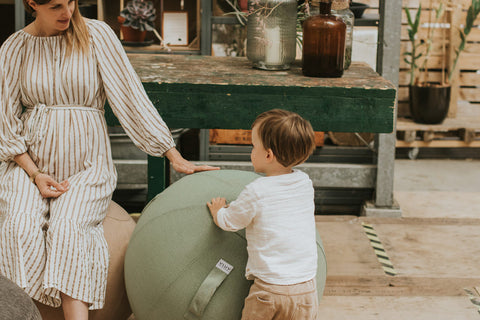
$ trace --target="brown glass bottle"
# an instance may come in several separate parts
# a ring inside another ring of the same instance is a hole
[[[318,10],[318,14],[311,16],[304,21],[303,26],[303,42],[302,65],[302,71],[305,76],[320,77],[341,77],[344,69],[345,40],[346,32],[346,24],[339,18],[331,14],[331,10],[332,0],[314,0],[311,4],[313,6],[312,10],[316,10],[315,6],[319,6]]]

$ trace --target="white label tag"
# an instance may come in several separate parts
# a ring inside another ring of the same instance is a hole
[[[222,271],[226,274],[228,275],[233,269],[234,267],[222,259],[221,259],[217,262],[216,267]]]

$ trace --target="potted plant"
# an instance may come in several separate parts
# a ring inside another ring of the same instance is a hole
[[[121,31],[123,35],[124,41],[133,42],[143,42],[147,31],[155,31],[154,24],[156,16],[156,11],[152,1],[142,0],[130,0],[125,7],[120,13],[118,20],[121,25]]]
[[[404,53],[405,57],[404,61],[409,65],[410,69],[409,98],[410,110],[413,120],[418,123],[435,124],[441,123],[447,116],[450,103],[451,81],[456,69],[460,54],[465,48],[466,38],[470,32],[476,18],[480,12],[480,0],[472,0],[466,18],[463,29],[459,29],[459,33],[461,41],[456,49],[449,51],[454,54],[453,61],[447,71],[447,60],[449,56],[445,47],[446,37],[445,27],[439,28],[435,26],[443,26],[447,24],[441,22],[446,10],[451,10],[453,2],[450,0],[439,0],[436,8],[433,8],[434,18],[429,21],[426,40],[422,42],[417,40],[417,35],[420,25],[420,17],[422,9],[420,5],[414,20],[412,17],[408,8],[405,8],[409,27],[408,32],[409,39],[411,43],[411,50]],[[432,81],[429,77],[429,70],[427,63],[432,52],[435,31],[442,31],[443,43],[441,53],[442,61],[440,81]],[[419,65],[420,58],[424,61]]]

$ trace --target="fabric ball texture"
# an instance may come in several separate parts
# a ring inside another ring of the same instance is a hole
[[[184,177],[170,186],[150,202],[143,211],[130,241],[125,258],[125,271],[127,294],[136,320],[168,319],[173,320],[196,319],[223,320],[240,320],[245,298],[248,294],[251,282],[245,279],[245,269],[247,258],[245,231],[231,232],[223,231],[214,224],[206,204],[214,197],[225,197],[228,203],[235,200],[244,187],[260,176],[251,172],[232,170],[218,170],[198,173]],[[210,278],[205,283],[211,283],[210,276],[221,259],[234,267],[216,290],[210,288],[209,298],[204,298],[205,294],[199,299],[194,298],[200,287],[205,285],[204,280]],[[317,233],[318,262],[317,285],[319,300],[323,293],[326,277],[326,261],[322,243]],[[201,313],[192,313],[192,300],[196,301],[196,309],[202,309]],[[198,307],[203,303],[205,308]]]
[[[123,208],[112,200],[107,210],[107,215],[103,223],[105,237],[108,245],[110,257],[109,262],[109,269],[107,279],[107,287],[106,292],[105,305],[103,309],[89,311],[89,319],[94,320],[125,320],[129,318],[132,312],[127,297],[124,280],[124,264],[125,254],[129,240],[135,227],[135,222]],[[64,317],[62,308],[55,308],[36,302],[37,306],[41,313],[44,320],[64,320]]]

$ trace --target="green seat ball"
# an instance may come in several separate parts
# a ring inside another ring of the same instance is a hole
[[[247,244],[244,230],[233,232],[223,231],[214,224],[206,204],[214,197],[225,197],[228,202],[234,201],[246,185],[260,176],[251,172],[232,170],[218,170],[198,173],[184,177],[169,187],[151,201],[143,211],[128,245],[125,261],[125,281],[128,298],[134,314],[137,320],[167,319],[172,320],[197,319],[220,320],[240,320],[245,298],[248,294],[251,282],[245,279],[245,268],[247,260]],[[199,288],[221,259],[234,267],[215,291],[210,292],[211,297],[201,313],[191,312],[191,304]],[[317,285],[320,300],[323,293],[326,277],[326,261],[322,243],[317,233],[318,262]]]

